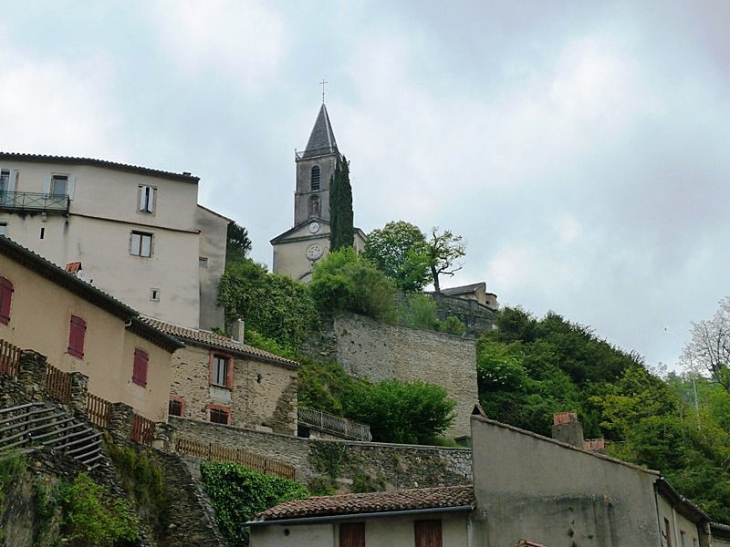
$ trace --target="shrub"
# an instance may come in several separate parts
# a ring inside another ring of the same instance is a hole
[[[431,297],[422,293],[408,293],[401,304],[399,311],[399,321],[402,325],[410,327],[431,330],[435,329],[437,322],[437,308],[436,301]]]
[[[462,336],[466,331],[466,325],[457,317],[453,316],[449,316],[443,321],[439,325],[439,331],[450,334]]]

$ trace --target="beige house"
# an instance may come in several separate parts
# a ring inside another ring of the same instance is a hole
[[[270,241],[273,246],[273,271],[306,282],[310,281],[314,264],[329,252],[330,219],[329,206],[329,194],[330,180],[334,173],[337,161],[342,159],[334,135],[326,107],[323,102],[305,150],[295,154],[296,170],[296,182],[294,216],[294,226]],[[354,247],[357,252],[361,252],[365,244],[365,234],[358,228],[354,229]]]
[[[223,312],[217,306],[213,289],[223,272],[226,245],[225,230],[230,220],[198,206],[198,177],[93,159],[10,153],[0,153],[0,232],[61,267],[71,263],[80,263],[83,277],[104,291],[149,316],[194,327],[212,328],[223,324]]]
[[[173,377],[170,392],[170,414],[204,421],[293,435],[297,434],[297,372],[300,365],[296,362],[247,345],[242,342],[212,332],[181,327],[147,318],[146,323],[186,343],[186,347],[176,350],[173,359]],[[243,325],[239,323],[238,338],[242,339]]]
[[[65,372],[79,371],[89,377],[88,388],[90,392],[109,401],[126,403],[142,416],[155,421],[166,421],[172,370],[172,353],[183,345],[179,341],[141,321],[136,311],[82,280],[5,237],[0,237],[0,338],[22,349],[31,349],[46,356],[50,364]]]

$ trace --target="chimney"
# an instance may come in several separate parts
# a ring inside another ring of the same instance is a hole
[[[553,439],[584,449],[584,440],[582,426],[578,420],[577,413],[573,412],[563,412],[554,414],[552,433]]]
[[[230,338],[242,345],[244,344],[244,319],[238,318],[232,325],[230,331]]]
[[[605,454],[607,453],[605,447],[605,438],[597,438],[595,439],[586,439],[584,442],[584,449],[594,452]]]

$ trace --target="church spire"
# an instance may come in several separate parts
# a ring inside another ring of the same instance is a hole
[[[338,153],[337,145],[331,125],[325,104],[323,102],[305,150],[302,159],[306,159],[325,155]]]

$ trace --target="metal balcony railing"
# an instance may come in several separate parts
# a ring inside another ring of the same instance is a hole
[[[23,212],[38,212],[68,214],[70,203],[69,195],[61,195],[40,193],[22,192],[9,192],[0,192],[0,210]]]
[[[323,432],[332,434],[343,438],[364,441],[371,441],[372,437],[369,425],[356,422],[331,415],[327,413],[312,409],[300,407],[298,410],[298,419],[300,423]]]

